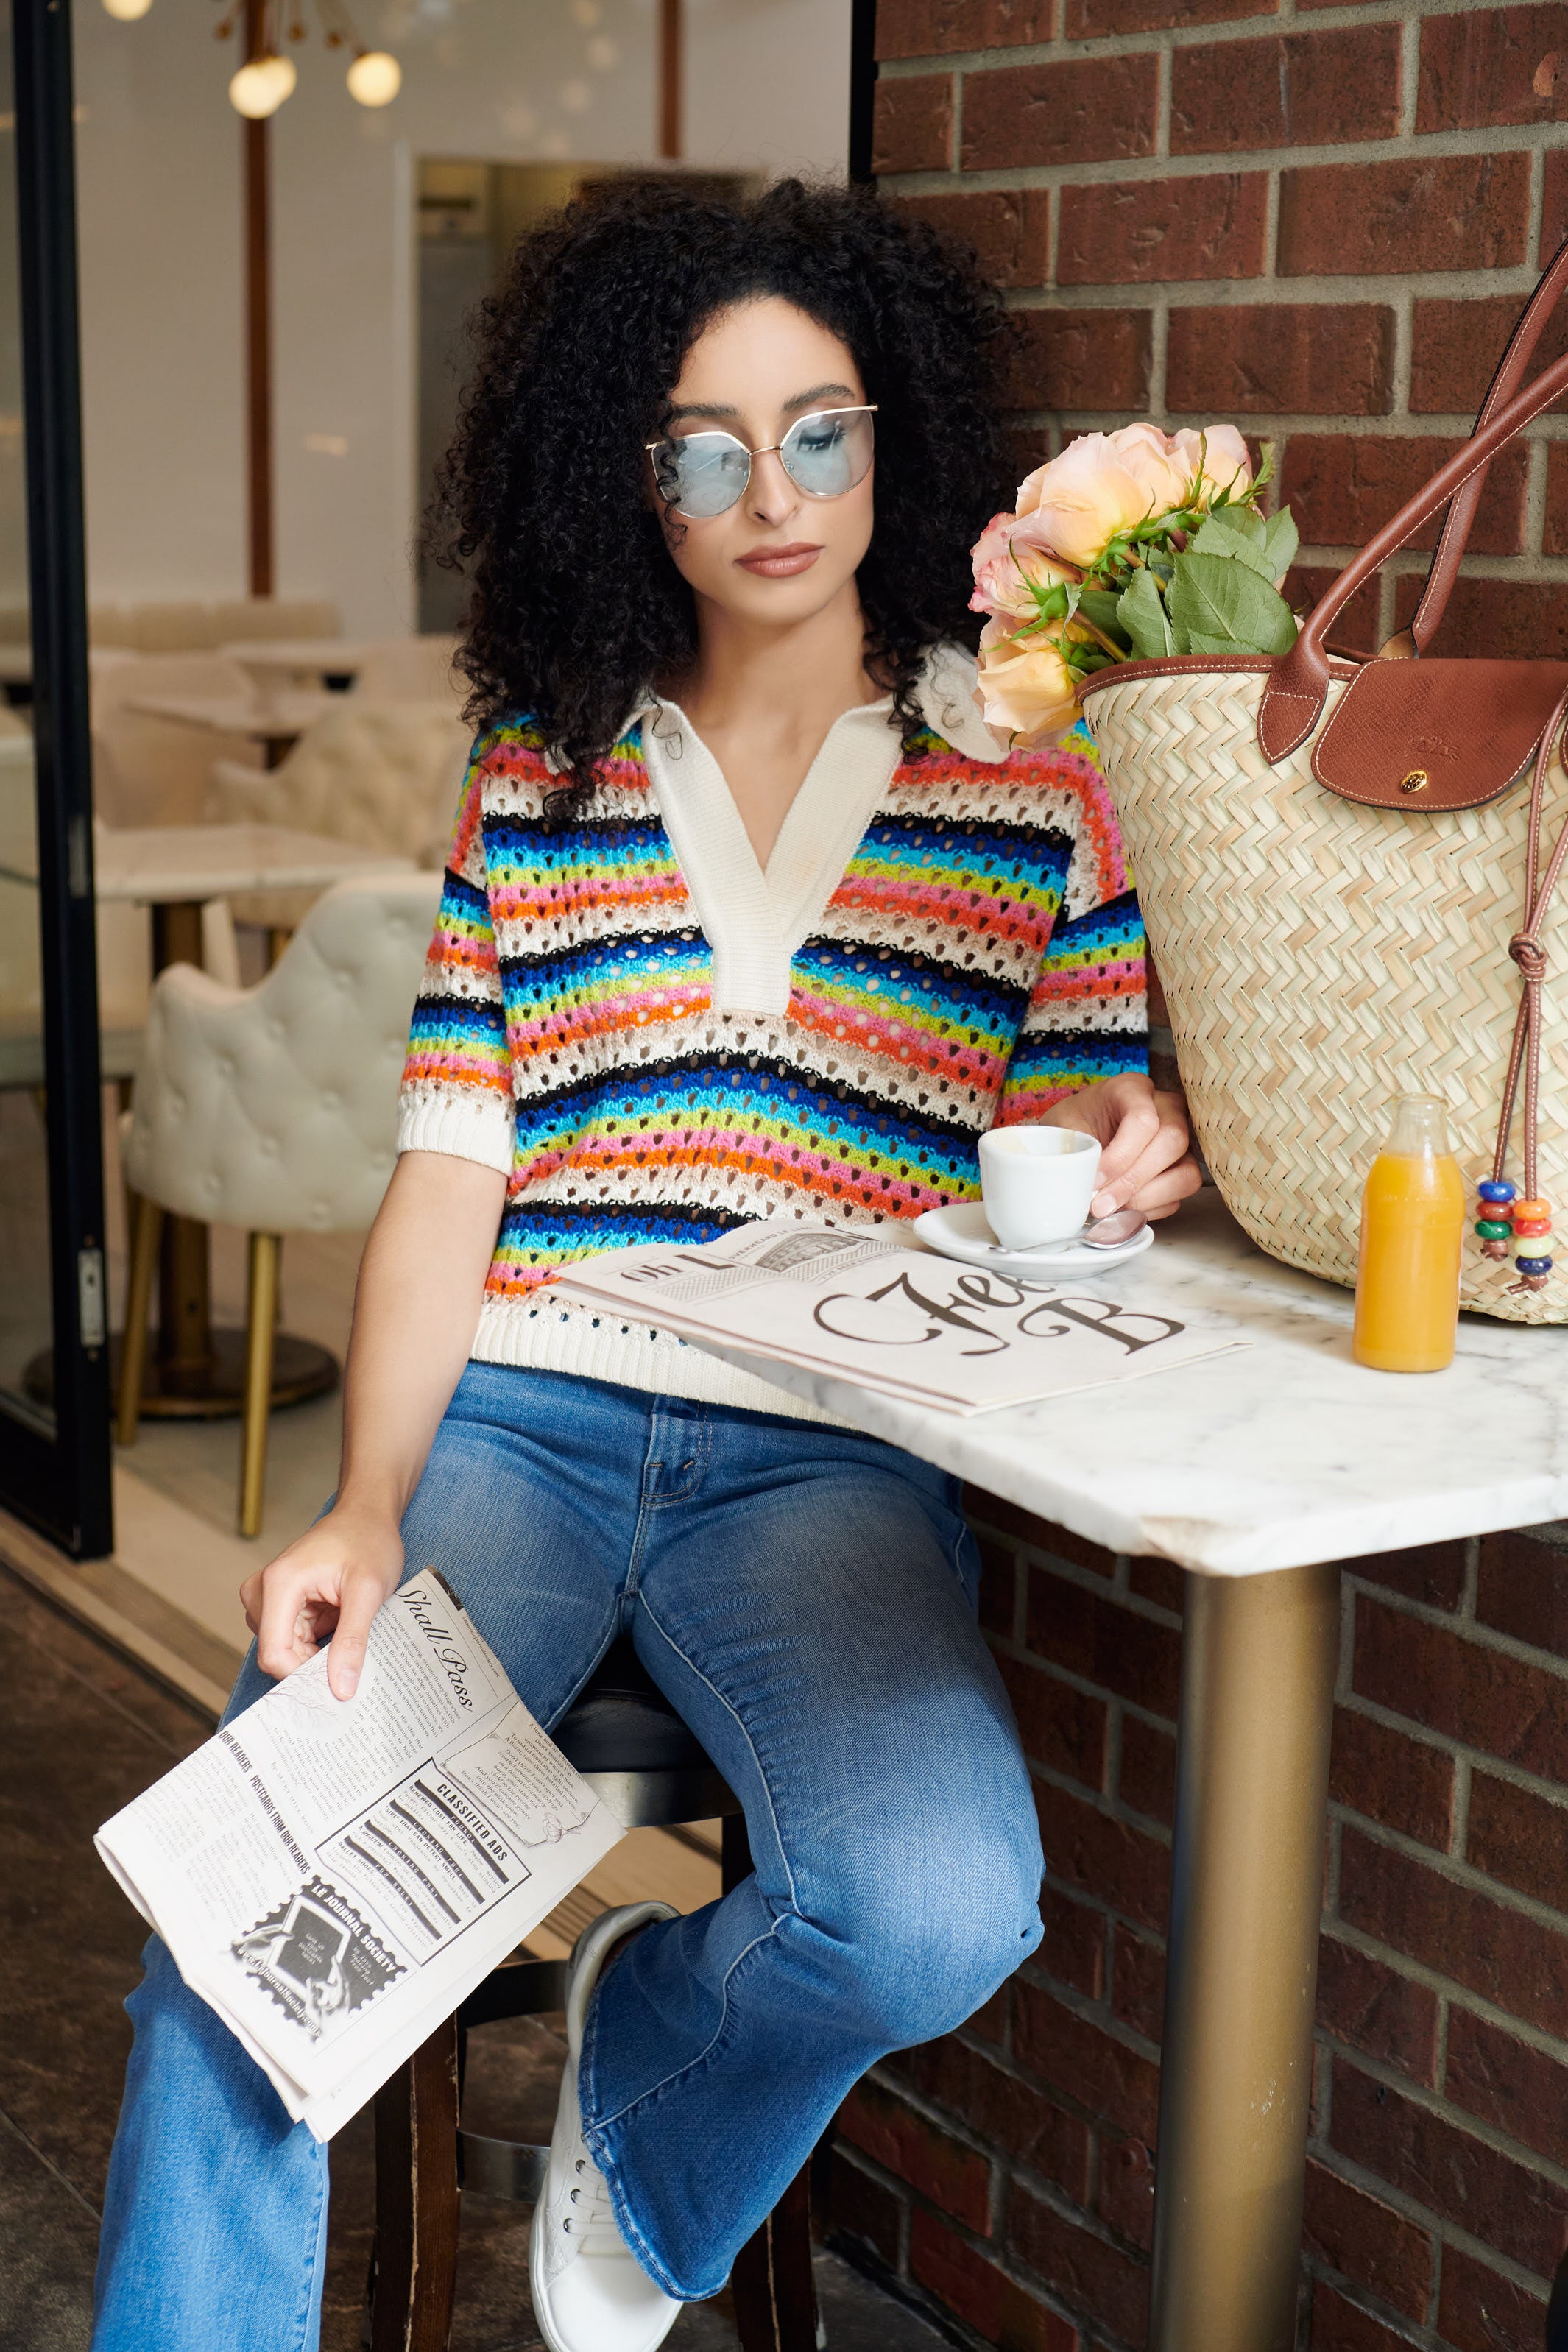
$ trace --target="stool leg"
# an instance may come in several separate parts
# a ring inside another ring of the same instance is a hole
[[[457,2166],[458,2101],[456,2023],[448,2020],[382,2088],[375,2099],[376,2205],[371,2285],[370,2342],[373,2352],[447,2352],[455,2301],[460,2200]]]
[[[812,2264],[808,2163],[795,2178],[762,2226],[740,2251],[732,2269],[731,2281],[741,2352],[817,2352],[820,2337]],[[743,1817],[728,1816],[721,1825],[721,1885],[726,1894],[750,1874],[752,1864]]]
[[[274,1350],[280,1238],[273,1234],[253,1233],[248,1236],[248,1285],[247,1352],[238,1527],[241,1536],[255,1537],[261,1528]]]
[[[136,1443],[147,1355],[149,1318],[153,1274],[157,1259],[163,1213],[157,1202],[144,1196],[128,1195],[134,1202],[125,1313],[121,1344],[121,1369],[116,1435],[122,1447]]]

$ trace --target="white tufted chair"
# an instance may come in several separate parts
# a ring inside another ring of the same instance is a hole
[[[124,1147],[125,1177],[137,1196],[119,1405],[120,1442],[134,1442],[144,1369],[151,1286],[163,1213],[244,1227],[249,1237],[247,1372],[239,1510],[241,1534],[260,1531],[280,1238],[288,1231],[359,1230],[372,1223],[394,1166],[398,1085],[408,1027],[441,888],[436,873],[345,880],[315,903],[278,963],[254,989],[228,989],[188,965],[162,972],[153,992]]]
[[[209,814],[228,821],[258,821],[284,825],[410,858],[417,866],[438,868],[444,861],[471,737],[458,713],[456,700],[379,700],[354,695],[316,718],[278,768],[268,773],[219,761],[213,772]],[[290,929],[300,920],[312,895],[293,890],[247,895],[232,902],[236,919],[276,929]]]

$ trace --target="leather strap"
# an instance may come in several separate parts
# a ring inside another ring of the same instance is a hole
[[[1542,736],[1533,768],[1527,838],[1526,906],[1521,929],[1509,940],[1509,953],[1521,974],[1522,987],[1502,1097],[1492,1168],[1493,1180],[1501,1180],[1505,1172],[1508,1139],[1521,1072],[1524,1079],[1524,1198],[1537,1199],[1537,1151],[1542,987],[1548,964],[1541,932],[1568,854],[1568,823],[1563,825],[1542,874],[1540,869],[1541,833],[1546,778],[1568,719],[1568,694],[1565,690]],[[1525,1277],[1514,1288],[1535,1287],[1542,1277]]]
[[[1406,629],[1397,632],[1382,648],[1380,659],[1424,653],[1441,619],[1459,568],[1485,484],[1487,469],[1483,467],[1454,499],[1450,506],[1419,603]],[[1521,388],[1530,361],[1568,284],[1568,236],[1566,233],[1547,269],[1543,273],[1510,335],[1474,424],[1473,434],[1479,434]]]
[[[1483,471],[1491,458],[1568,389],[1567,352],[1501,407],[1355,557],[1310,614],[1290,650],[1275,662],[1259,704],[1257,735],[1265,758],[1275,765],[1311,735],[1321,716],[1331,674],[1325,641],[1328,630],[1351,596],[1435,513]]]

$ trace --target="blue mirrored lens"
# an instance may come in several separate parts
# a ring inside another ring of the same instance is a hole
[[[686,435],[661,444],[654,453],[655,478],[659,495],[680,513],[698,519],[710,518],[728,510],[742,495],[751,474],[751,455],[742,443],[725,432]]]
[[[874,448],[873,420],[870,413],[858,409],[814,413],[798,420],[784,437],[780,452],[782,462],[797,487],[808,496],[828,499],[842,495],[863,480],[871,462]]]

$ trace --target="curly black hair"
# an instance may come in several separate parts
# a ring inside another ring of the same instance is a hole
[[[432,506],[426,543],[436,559],[468,574],[471,598],[459,664],[472,685],[467,715],[481,728],[508,713],[531,712],[564,773],[584,789],[637,695],[653,680],[680,677],[696,651],[695,604],[645,496],[643,445],[663,429],[686,352],[715,314],[750,298],[783,296],[837,335],[852,352],[878,413],[874,535],[858,573],[868,670],[892,695],[907,732],[917,723],[912,694],[923,654],[942,640],[974,643],[967,549],[1011,489],[999,404],[1012,334],[1005,314],[969,249],[864,190],[784,180],[747,202],[731,203],[668,183],[609,184],[521,240],[498,292],[476,314],[477,362]]]

